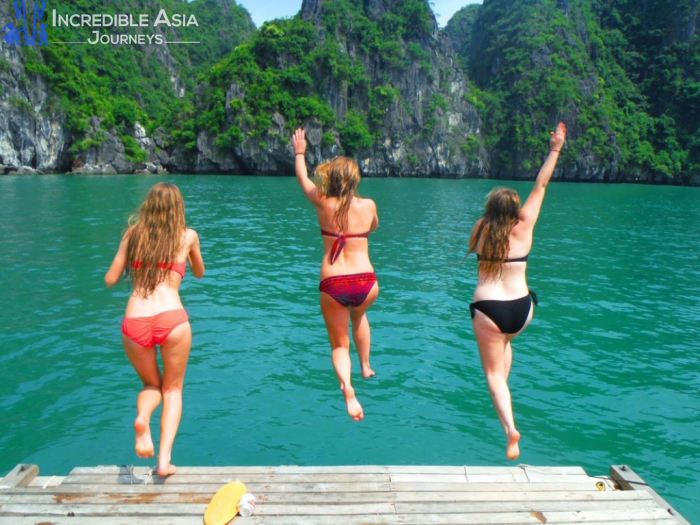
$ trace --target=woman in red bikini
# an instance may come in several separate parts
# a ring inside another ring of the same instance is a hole
[[[469,252],[476,252],[478,263],[478,279],[470,309],[473,327],[484,371],[493,403],[507,438],[506,457],[515,460],[519,455],[519,444],[520,435],[515,426],[510,393],[507,382],[512,362],[512,351],[511,340],[525,329],[532,318],[536,297],[528,288],[526,280],[526,266],[533,239],[533,230],[541,209],[546,187],[552,175],[566,137],[566,126],[560,122],[555,131],[550,134],[550,152],[538,175],[533,189],[522,207],[517,193],[510,188],[496,188],[488,194],[484,216],[475,223],[469,242]]]
[[[122,326],[122,339],[126,354],[143,383],[143,388],[137,398],[137,416],[134,424],[136,455],[143,458],[154,457],[154,447],[149,426],[151,415],[162,400],[163,406],[157,472],[161,477],[175,473],[176,467],[171,464],[171,451],[182,413],[182,390],[192,337],[188,316],[179,298],[179,289],[188,260],[193,274],[197,278],[202,278],[205,270],[197,232],[186,227],[184,202],[178,187],[168,183],[157,183],[149,192],[138,212],[131,218],[116,255],[104,278],[107,286],[114,286],[123,275],[132,280],[133,290],[127,304]],[[157,362],[156,345],[160,345],[163,367],[162,375]]]
[[[378,296],[379,288],[368,253],[368,235],[378,227],[377,209],[373,200],[356,197],[355,193],[360,180],[359,168],[351,158],[338,157],[317,167],[314,174],[319,180],[318,187],[309,179],[305,161],[306,141],[303,129],[298,129],[293,136],[297,180],[306,197],[315,206],[323,240],[324,252],[320,276],[320,303],[332,350],[332,362],[351,418],[357,421],[364,419],[363,410],[355,395],[351,382],[351,361],[349,353],[349,334],[348,325],[351,320],[354,342],[360,359],[362,376],[366,378],[375,375],[370,366],[370,329],[366,312]]]

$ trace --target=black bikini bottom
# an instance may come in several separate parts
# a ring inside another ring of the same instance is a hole
[[[495,323],[502,333],[509,334],[513,334],[519,332],[526,324],[532,304],[538,305],[537,295],[532,291],[529,291],[528,295],[514,300],[483,300],[472,303],[469,306],[472,320],[475,314],[475,310],[479,310],[488,317]]]

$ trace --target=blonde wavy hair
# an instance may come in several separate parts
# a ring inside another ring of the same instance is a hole
[[[185,206],[180,190],[173,184],[161,182],[152,187],[141,206],[128,220],[127,238],[126,261],[124,277],[131,278],[134,289],[143,297],[149,296],[166,277],[168,269],[161,266],[175,262],[178,255],[182,249],[184,241],[185,219]]]
[[[500,277],[503,264],[509,251],[509,237],[513,227],[519,221],[520,199],[516,191],[510,188],[500,187],[492,190],[487,197],[484,213],[478,228],[474,231],[469,241],[469,253],[475,252],[479,241],[483,236],[483,242],[480,255],[482,259],[478,264],[478,272],[487,278],[492,279]]]
[[[339,233],[346,232],[348,225],[348,213],[350,205],[361,179],[358,165],[353,159],[346,157],[336,157],[330,161],[319,165],[314,171],[314,177],[318,179],[318,188],[323,197],[334,197],[339,199],[334,214],[334,221]]]

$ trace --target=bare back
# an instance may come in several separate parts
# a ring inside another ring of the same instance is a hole
[[[526,272],[527,262],[507,262],[502,265],[502,271],[499,277],[492,279],[479,274],[476,288],[473,297],[473,301],[486,300],[509,300],[519,298],[528,294],[528,288],[526,278]],[[512,229],[509,238],[509,250],[505,259],[516,259],[528,255],[532,247],[533,235],[533,225],[521,219]],[[476,252],[481,253],[484,239],[480,238],[476,246]],[[474,226],[473,233],[477,230],[481,222],[481,218]]]
[[[172,270],[168,270],[163,280],[158,284],[153,292],[146,297],[142,297],[137,290],[133,290],[127,303],[125,317],[143,317],[152,316],[165,311],[183,308],[179,294],[179,287],[182,281],[180,274]],[[183,244],[177,256],[175,261],[163,261],[163,263],[174,263],[185,264],[189,261],[192,274],[199,279],[204,273],[204,265],[201,254],[199,240],[196,231],[188,228],[183,233]],[[129,232],[127,231],[121,243],[118,251],[104,279],[109,286],[115,285],[124,270],[126,262],[126,250]]]
[[[378,221],[376,206],[373,200],[364,198],[353,197],[348,210],[348,227],[346,232],[338,232],[334,219],[334,215],[338,200],[334,197],[320,198],[315,205],[319,225],[323,231],[335,234],[343,233],[349,235],[366,234],[377,229]],[[363,237],[347,237],[343,248],[331,266],[329,258],[336,237],[323,235],[324,254],[321,269],[321,280],[332,276],[368,272],[373,272],[374,270],[369,258],[368,247],[368,239]]]

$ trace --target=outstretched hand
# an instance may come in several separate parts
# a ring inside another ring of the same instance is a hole
[[[555,131],[550,133],[550,150],[560,152],[565,142],[567,129],[565,124],[563,122],[559,122]]]
[[[293,143],[295,154],[305,154],[306,148],[307,147],[306,143],[305,132],[302,128],[298,128],[293,135]]]

